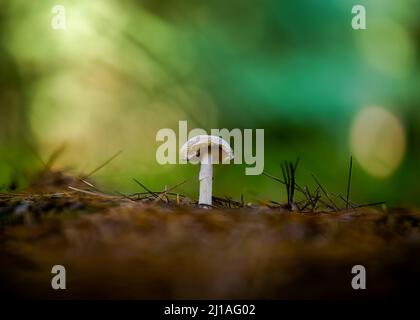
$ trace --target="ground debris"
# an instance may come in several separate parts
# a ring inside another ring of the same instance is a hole
[[[31,187],[18,193],[0,193],[0,280],[1,284],[0,296],[38,298],[157,298],[172,299],[207,298],[211,299],[286,298],[358,298],[364,295],[350,288],[351,267],[359,263],[365,266],[369,275],[369,297],[387,297],[403,295],[415,288],[420,279],[420,212],[416,210],[366,207],[322,211],[310,210],[305,211],[289,210],[291,200],[286,206],[273,201],[267,204],[251,205],[226,197],[214,197],[214,208],[200,209],[195,201],[168,189],[157,192],[144,187],[148,191],[126,195],[100,191],[93,183],[63,177],[57,189]],[[65,295],[58,295],[50,286],[52,265],[62,264],[67,267],[68,285]]]

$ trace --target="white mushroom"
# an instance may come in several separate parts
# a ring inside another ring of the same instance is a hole
[[[180,155],[182,159],[190,162],[201,163],[201,166],[199,176],[200,183],[199,204],[202,205],[212,205],[212,165],[218,163],[228,163],[233,157],[233,151],[227,142],[220,137],[209,135],[198,135],[187,141],[180,149]]]

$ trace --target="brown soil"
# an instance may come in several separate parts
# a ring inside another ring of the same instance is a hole
[[[44,298],[114,298],[121,299],[144,298],[220,298],[308,299],[327,298],[370,298],[408,296],[420,284],[420,212],[415,210],[362,208],[329,212],[304,213],[265,206],[228,208],[198,209],[194,205],[177,200],[167,201],[167,194],[158,199],[154,196],[109,196],[97,191],[90,193],[58,188],[57,192],[37,193],[39,186],[27,192],[0,195],[0,295],[11,297]],[[353,290],[351,286],[351,268],[359,263],[367,269],[367,290]],[[51,285],[51,267],[57,264],[65,266],[67,277],[67,290],[52,290]]]

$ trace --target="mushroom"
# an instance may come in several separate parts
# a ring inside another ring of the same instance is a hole
[[[201,162],[201,166],[199,176],[200,186],[199,201],[199,205],[211,206],[212,202],[212,165],[216,163],[228,163],[233,157],[233,152],[229,144],[225,140],[220,137],[211,135],[198,135],[187,141],[180,149],[180,157],[184,160],[195,163]]]

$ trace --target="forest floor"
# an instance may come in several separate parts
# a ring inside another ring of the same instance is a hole
[[[147,191],[132,195],[109,195],[101,192],[89,182],[57,172],[49,172],[24,191],[0,193],[0,295],[4,297],[49,298],[67,299],[78,298],[154,299],[159,298],[196,299],[200,298],[219,299],[265,299],[376,298],[405,296],[418,289],[420,277],[420,210],[380,208],[365,206],[323,210],[289,206],[272,204],[248,206],[239,201],[215,198],[215,207],[210,209],[197,208],[195,204],[175,193]],[[66,290],[51,289],[52,269],[53,265],[63,265],[66,269]],[[351,285],[354,276],[351,272],[354,265],[363,265],[366,270],[366,290],[354,290]]]

